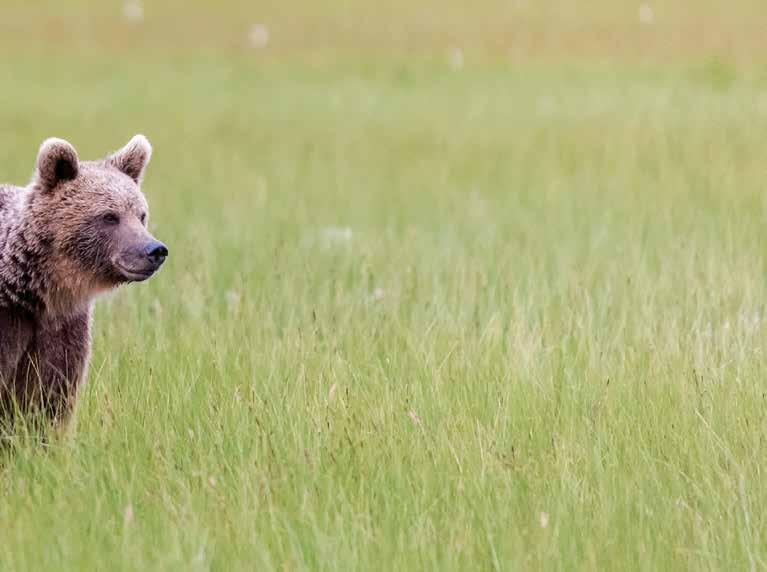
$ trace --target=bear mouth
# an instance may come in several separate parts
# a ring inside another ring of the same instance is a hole
[[[130,282],[140,282],[148,279],[154,274],[155,270],[148,268],[130,268],[118,263],[115,265],[123,278]]]

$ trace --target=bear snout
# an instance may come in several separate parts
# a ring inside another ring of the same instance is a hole
[[[139,282],[148,279],[161,267],[168,255],[168,248],[161,242],[150,236],[137,244],[126,248],[112,261],[115,268],[126,281]]]
[[[161,242],[153,239],[144,247],[144,252],[153,266],[155,271],[162,265],[169,253],[167,247]]]

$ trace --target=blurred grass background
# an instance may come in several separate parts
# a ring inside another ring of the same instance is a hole
[[[402,0],[380,3],[363,0],[325,0],[317,2],[172,0],[142,3],[140,23],[130,16],[133,2],[72,0],[66,2],[6,0],[0,25],[0,46],[6,54],[76,54],[89,59],[100,56],[135,59],[189,58],[202,54],[253,55],[248,38],[250,26],[260,23],[268,26],[271,41],[259,58],[273,61],[288,58],[306,62],[333,62],[341,60],[440,58],[450,49],[461,48],[472,61],[510,61],[516,63],[578,61],[672,64],[715,58],[743,66],[766,63],[767,37],[763,3],[758,0],[657,2],[593,0],[587,3],[575,0],[480,0],[476,2],[436,1],[407,2]]]
[[[4,181],[28,181],[39,142],[51,135],[69,138],[84,158],[98,158],[143,131],[156,147],[144,188],[152,208],[150,225],[172,252],[160,275],[98,302],[90,378],[70,437],[45,448],[20,438],[0,463],[0,568],[11,570],[170,570],[763,569],[767,563],[764,466],[767,431],[763,364],[767,319],[764,250],[767,101],[767,8],[760,2],[388,2],[35,2],[9,0],[0,17],[0,170]]]

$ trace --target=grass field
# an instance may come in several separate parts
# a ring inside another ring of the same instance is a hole
[[[0,570],[759,570],[767,568],[767,369],[767,230],[767,10],[758,2],[680,2],[639,21],[638,4],[597,2],[583,15],[573,3],[426,3],[416,10],[401,2],[376,15],[372,3],[279,4],[215,3],[146,3],[144,22],[122,22],[120,3],[10,1],[0,27],[0,180],[22,183],[30,177],[38,144],[49,135],[70,138],[84,158],[96,158],[143,131],[156,147],[144,188],[153,210],[150,227],[172,252],[164,270],[150,282],[126,288],[97,304],[91,373],[70,435],[45,448],[22,439],[0,462]],[[266,48],[247,47],[249,22],[275,22]],[[515,22],[517,10],[525,34],[504,36],[504,22]]]

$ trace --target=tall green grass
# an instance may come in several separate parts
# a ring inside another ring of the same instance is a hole
[[[70,435],[45,447],[23,441],[0,461],[0,568],[10,570],[172,570],[761,569],[767,567],[767,486],[763,479],[767,430],[764,354],[767,338],[765,267],[767,82],[718,62],[667,68],[490,65],[453,71],[438,62],[343,64],[318,69],[293,62],[265,66],[243,57],[121,62],[104,57],[81,64],[61,56],[26,56],[0,63],[1,179],[23,183],[30,175],[38,143],[49,135],[68,137],[85,158],[96,158],[144,131],[156,147],[145,185],[154,233],[170,246],[167,266],[151,282],[126,288],[98,303],[90,377]]]

